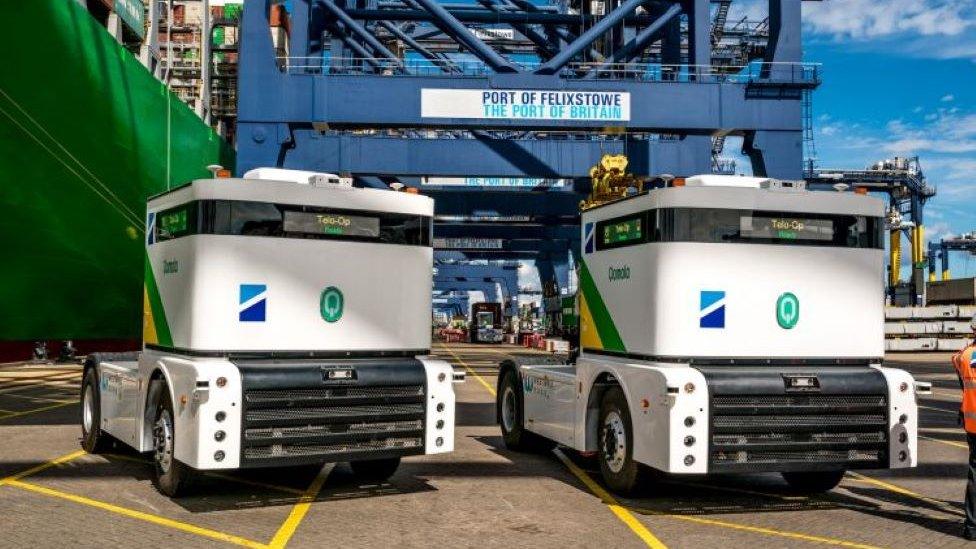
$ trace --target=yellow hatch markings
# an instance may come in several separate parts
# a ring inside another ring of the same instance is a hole
[[[936,438],[926,436],[922,435],[918,435],[920,439],[922,439],[940,443],[964,449],[969,450],[968,444]]]
[[[822,544],[859,549],[881,549],[875,546],[846,541],[839,539],[780,530],[769,528],[745,525],[726,521],[686,515],[670,514],[649,510],[633,508],[634,511],[644,514],[659,516],[690,522],[768,535],[795,539]]]
[[[649,547],[656,549],[666,549],[666,545],[662,543],[632,514],[618,503],[613,497],[568,459],[558,448],[554,453],[570,470],[579,480],[585,484],[590,491],[604,502],[617,517],[626,525]],[[469,373],[477,379],[492,396],[496,396],[496,390],[485,380],[472,369],[451,349],[445,345],[442,345],[446,351],[452,355]]]
[[[274,549],[279,549],[285,547],[306,515],[312,502],[316,499],[329,475],[334,467],[333,463],[322,468],[319,473],[306,490],[298,502],[293,508],[289,516],[276,533],[267,546]]]
[[[75,401],[64,401],[58,403],[30,410],[8,413],[4,415],[0,415],[0,420],[10,419],[10,418],[23,416],[63,407],[66,406],[78,403]]]
[[[963,513],[944,502],[930,498],[900,486],[876,479],[854,471],[848,471],[847,475],[857,480],[874,485],[892,492],[912,498],[921,501],[938,508],[945,513],[962,516]]]
[[[144,512],[137,511],[85,497],[17,480],[7,481],[8,485],[45,495],[58,498],[101,509],[135,519],[172,528],[200,536],[241,546],[262,549],[268,548],[265,544],[237,536],[188,524],[175,520]]]
[[[561,450],[557,449],[553,452],[557,457],[590,491],[604,502],[617,517],[626,525],[649,547],[656,549],[667,549],[665,545],[644,526],[638,519],[601,486],[597,483],[585,472],[563,454]]]
[[[477,379],[492,396],[496,396],[496,392],[495,388],[476,372],[450,348],[443,344],[442,347],[458,361],[475,379]]]
[[[18,480],[56,466],[69,462],[86,454],[85,450],[78,450],[53,459],[47,462],[7,477],[0,479],[0,487],[10,482]]]
[[[88,454],[83,450],[78,450],[16,474],[0,479],[0,486],[8,486],[74,502],[151,523],[172,528],[200,536],[241,546],[259,549],[282,549],[287,545],[318,495],[334,466],[330,464],[322,468],[305,491],[301,491],[301,496],[282,525],[269,543],[264,543],[231,534],[197,526],[150,513],[131,509],[24,481],[22,479],[48,469],[68,462]],[[253,484],[288,492],[299,492],[292,488],[247,481],[230,477],[226,477],[230,480],[247,484]],[[116,458],[139,463],[147,463],[139,458],[108,453],[105,457]]]
[[[214,471],[198,471],[202,475],[232,482],[239,484],[262,488],[272,489],[278,491],[295,495],[302,496],[307,492],[301,489],[275,484],[256,481]],[[102,454],[103,457],[136,463],[144,465],[151,465],[153,461],[137,457],[120,454]]]

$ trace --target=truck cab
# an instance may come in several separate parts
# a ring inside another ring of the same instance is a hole
[[[382,479],[392,474],[402,456],[450,452],[453,448],[455,374],[448,363],[429,358],[432,273],[432,199],[423,196],[389,190],[351,188],[334,175],[284,170],[256,170],[241,178],[201,179],[149,199],[145,235],[143,351],[136,356],[93,355],[86,364],[82,392],[84,449],[98,452],[113,438],[141,452],[153,452],[158,488],[171,497],[183,493],[196,471],[349,462],[358,473]]]
[[[602,474],[610,487],[624,494],[634,490],[648,469],[675,474],[780,472],[792,487],[806,491],[831,490],[849,469],[913,467],[917,459],[917,411],[914,380],[907,372],[882,366],[884,289],[883,202],[855,192],[809,192],[801,181],[705,175],[585,210],[581,220],[582,256],[578,264],[580,333],[580,354],[573,364],[501,363],[497,412],[506,442],[515,448],[559,443],[585,452],[599,452]]]

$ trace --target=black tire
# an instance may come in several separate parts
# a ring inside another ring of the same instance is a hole
[[[845,475],[844,469],[839,471],[796,472],[784,472],[780,474],[788,484],[792,491],[799,493],[810,494],[820,493],[829,491],[837,487]]]
[[[154,462],[154,482],[158,490],[165,495],[171,497],[179,497],[187,494],[193,482],[195,471],[190,467],[177,460],[174,455],[175,429],[175,416],[173,412],[173,407],[168,388],[164,386],[154,416],[153,430]],[[164,427],[168,422],[168,430]]]
[[[632,495],[646,484],[649,478],[648,470],[633,459],[633,432],[629,408],[623,392],[620,387],[611,387],[603,396],[600,409],[598,433],[598,456],[601,473],[606,484],[613,492],[623,495]]]
[[[357,461],[350,462],[350,466],[354,473],[359,479],[368,481],[381,482],[386,480],[393,476],[400,464],[401,459],[400,457],[382,459]]]
[[[542,453],[550,451],[556,446],[555,442],[528,431],[524,427],[524,417],[523,390],[518,374],[514,370],[508,369],[505,374],[500,384],[497,399],[498,417],[504,443],[508,449],[517,451]]]
[[[96,368],[88,368],[85,372],[80,392],[81,414],[80,422],[82,429],[81,447],[87,452],[93,454],[102,453],[112,448],[114,442],[110,435],[101,430],[100,399],[100,393],[98,376]]]

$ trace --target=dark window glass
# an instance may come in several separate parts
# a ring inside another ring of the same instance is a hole
[[[157,240],[166,240],[192,234],[211,234],[316,239],[345,240],[423,246],[430,246],[432,239],[432,225],[429,217],[415,215],[347,210],[256,202],[217,200],[201,200],[162,212],[158,215],[170,213],[170,227],[179,227],[181,231],[162,237],[157,219]],[[183,227],[183,213],[188,221],[187,227]]]
[[[663,239],[667,241],[690,242],[727,242],[869,248],[882,248],[880,218],[851,215],[844,215],[701,208],[675,208],[667,210],[662,227]]]

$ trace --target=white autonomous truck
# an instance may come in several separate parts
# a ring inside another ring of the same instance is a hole
[[[758,178],[707,175],[678,180],[679,184],[600,205],[581,213],[582,256],[579,262],[580,354],[572,365],[503,361],[499,375],[497,413],[506,444],[518,450],[558,443],[582,452],[596,452],[606,484],[619,493],[632,493],[650,471],[683,474],[779,472],[794,489],[811,492],[833,489],[849,469],[913,467],[916,463],[918,421],[914,378],[905,371],[883,367],[883,201],[853,192],[811,192],[802,183]]]
[[[450,452],[454,444],[455,377],[450,364],[427,357],[431,343],[432,231],[433,201],[428,197],[389,190],[351,188],[330,174],[259,168],[239,178],[197,180],[148,200],[144,299],[144,350],[133,356],[92,355],[86,364],[81,392],[83,448],[98,452],[114,439],[154,456],[157,487],[165,494],[176,497],[187,488],[195,471],[349,462],[356,473],[378,480],[392,475],[402,456]]]

